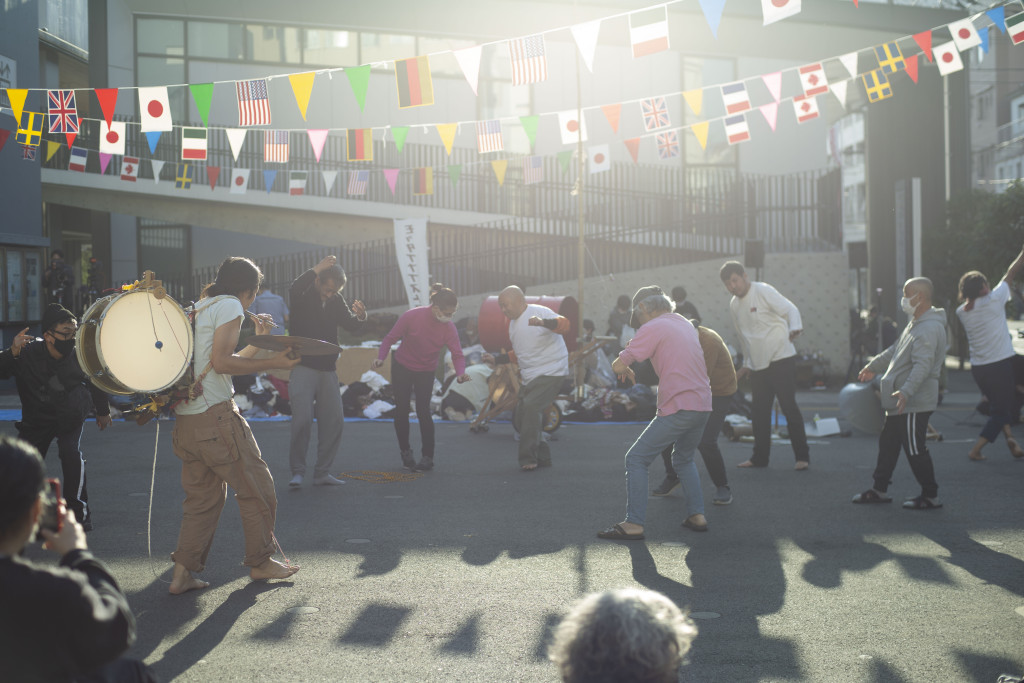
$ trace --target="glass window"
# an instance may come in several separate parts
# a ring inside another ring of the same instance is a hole
[[[26,251],[24,260],[26,280],[25,284],[26,292],[26,301],[27,319],[32,320],[41,319],[42,315],[42,281],[41,254],[37,251]]]
[[[265,25],[246,25],[245,30],[245,38],[248,50],[248,58],[253,60],[280,63],[299,63],[301,59],[301,51],[299,39],[299,29],[294,27],[271,26]]]
[[[430,67],[433,75],[463,76],[463,73],[454,55],[450,54],[432,54],[441,52],[452,51],[472,47],[477,44],[476,41],[455,39],[427,37],[419,37],[417,53],[423,55],[430,55]]]
[[[346,31],[311,29],[305,29],[304,36],[303,63],[327,66],[355,66],[359,64],[357,33]]]
[[[360,45],[361,49],[360,62],[365,64],[409,58],[417,56],[414,36],[409,35],[387,34],[361,32],[360,37]]]
[[[237,60],[245,59],[242,26],[238,24],[232,24],[220,22],[206,22],[188,21],[188,52],[190,57],[204,57]]]
[[[45,28],[46,32],[59,38],[83,50],[88,51],[88,0],[43,0],[38,3],[39,7],[39,27]]]
[[[181,20],[138,18],[136,26],[136,37],[139,53],[184,56],[184,24]]]
[[[511,59],[509,49],[507,45],[501,45],[482,50],[480,69],[480,82],[490,79],[495,79],[511,81]]]

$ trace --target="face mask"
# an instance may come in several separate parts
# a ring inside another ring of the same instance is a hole
[[[452,316],[441,316],[435,315],[435,319],[440,323],[448,323],[452,322],[453,318]]]
[[[63,356],[67,356],[74,351],[75,339],[71,338],[72,339],[63,340],[55,339],[54,343],[54,347],[57,352]]]
[[[901,297],[901,308],[906,315],[911,316],[915,313],[916,308],[916,304],[912,304],[910,299],[906,297]]]

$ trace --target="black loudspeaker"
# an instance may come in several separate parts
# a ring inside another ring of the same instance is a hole
[[[851,242],[847,244],[848,254],[848,263],[850,269],[867,268],[868,266],[867,243],[863,241],[861,242]]]
[[[745,240],[745,254],[744,267],[760,268],[764,268],[764,244],[762,240]]]

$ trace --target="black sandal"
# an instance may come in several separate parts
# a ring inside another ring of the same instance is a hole
[[[903,507],[907,509],[920,510],[926,510],[943,508],[941,503],[922,496],[907,500],[903,503]]]
[[[627,533],[619,523],[615,525],[603,531],[599,532],[596,537],[609,540],[644,540],[645,537],[643,533]]]
[[[853,497],[852,502],[856,504],[883,503],[891,503],[893,498],[881,495],[873,489],[869,489]]]

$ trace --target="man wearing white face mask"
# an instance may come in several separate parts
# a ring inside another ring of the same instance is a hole
[[[939,377],[946,350],[946,315],[944,310],[932,307],[933,286],[929,278],[920,277],[907,280],[900,306],[911,319],[896,343],[871,360],[858,375],[859,381],[868,382],[884,369],[880,380],[882,405],[886,412],[884,427],[879,439],[879,450],[873,487],[854,497],[852,502],[860,504],[892,502],[886,494],[901,448],[906,451],[910,467],[921,488],[921,495],[906,501],[902,506],[908,509],[923,510],[940,508],[933,464],[926,442],[929,417],[938,405]]]

